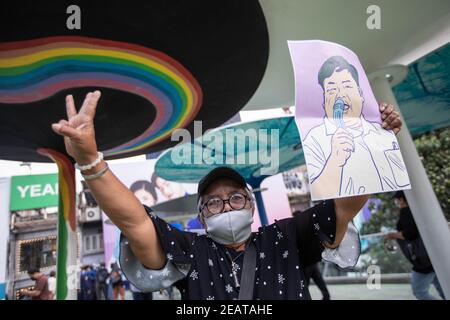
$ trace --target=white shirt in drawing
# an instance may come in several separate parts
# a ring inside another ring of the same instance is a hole
[[[395,190],[406,187],[410,184],[405,165],[402,158],[395,135],[389,131],[383,129],[379,123],[366,121],[361,115],[362,131],[345,129],[353,135],[354,141],[355,149],[348,159],[342,170],[339,192],[339,196],[345,196],[380,192],[384,191]],[[310,182],[313,183],[320,175],[331,152],[331,140],[333,135],[337,129],[336,125],[326,117],[324,117],[324,123],[310,130],[303,142],[303,148]]]

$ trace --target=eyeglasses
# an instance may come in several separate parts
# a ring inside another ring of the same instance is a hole
[[[215,197],[211,198],[201,205],[199,209],[203,214],[206,218],[210,217],[214,215],[222,213],[225,207],[225,203],[228,203],[233,210],[240,210],[244,208],[247,202],[252,200],[249,197],[241,193],[238,192],[233,194],[227,199],[222,199],[219,197]]]

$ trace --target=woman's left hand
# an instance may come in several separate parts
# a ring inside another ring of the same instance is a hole
[[[381,118],[383,122],[382,127],[387,130],[392,130],[396,135],[401,129],[402,125],[402,121],[398,112],[394,110],[394,106],[386,103],[382,103],[379,107],[381,114]]]

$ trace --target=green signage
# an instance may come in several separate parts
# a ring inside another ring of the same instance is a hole
[[[41,174],[39,175],[35,175],[13,176],[11,180],[11,184],[10,211],[24,210],[38,208],[53,206],[58,206],[58,174]]]

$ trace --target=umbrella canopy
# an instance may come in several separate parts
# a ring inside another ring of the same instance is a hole
[[[184,215],[189,214],[193,215],[193,217],[197,216],[198,212],[197,204],[198,198],[198,194],[191,194],[182,197],[162,202],[155,205],[151,207],[153,211],[157,213],[159,217],[165,218],[175,216],[180,216],[184,217]]]
[[[408,67],[408,74],[405,80],[393,88],[394,93],[401,109],[402,114],[412,135],[417,136],[432,130],[450,126],[450,43],[419,59]]]
[[[77,1],[81,14],[81,30],[69,30],[66,25],[68,3],[63,1],[43,3],[32,1],[3,3],[0,12],[0,153],[0,159],[27,161],[48,162],[48,158],[37,153],[36,149],[42,147],[65,153],[63,140],[51,130],[51,123],[65,117],[64,96],[73,93],[78,108],[87,92],[96,89],[104,91],[95,120],[97,143],[108,159],[112,159],[157,151],[171,146],[170,135],[175,128],[185,127],[191,131],[193,120],[203,120],[203,128],[217,127],[231,117],[244,106],[254,93],[264,73],[268,57],[268,35],[264,16],[258,1],[222,1],[219,7],[212,1],[176,1],[154,0],[143,3],[139,1],[116,2],[106,1]]]
[[[277,157],[278,166],[271,174],[287,171],[304,163],[304,159],[299,134],[293,116],[286,116],[225,126],[208,132],[201,138],[194,139],[193,143],[181,144],[164,152],[158,159],[155,165],[155,171],[158,176],[168,180],[187,183],[196,183],[211,170],[216,167],[227,165],[239,172],[248,182],[254,179],[261,179],[267,176],[261,169],[269,165],[260,161],[261,151]],[[225,139],[227,132],[236,134],[242,138],[241,134],[245,134],[249,137],[257,138],[240,144],[236,139],[230,149],[231,144],[227,145],[230,140]],[[186,152],[191,154],[191,162],[182,164],[178,163],[177,156]],[[218,136],[223,138],[221,145],[205,143],[205,141],[213,140]],[[195,155],[202,155],[202,163],[195,163]],[[270,134],[278,134],[278,139],[274,143],[270,138]],[[222,159],[222,163],[210,163],[218,159]],[[240,159],[245,159],[245,163],[240,163]]]

